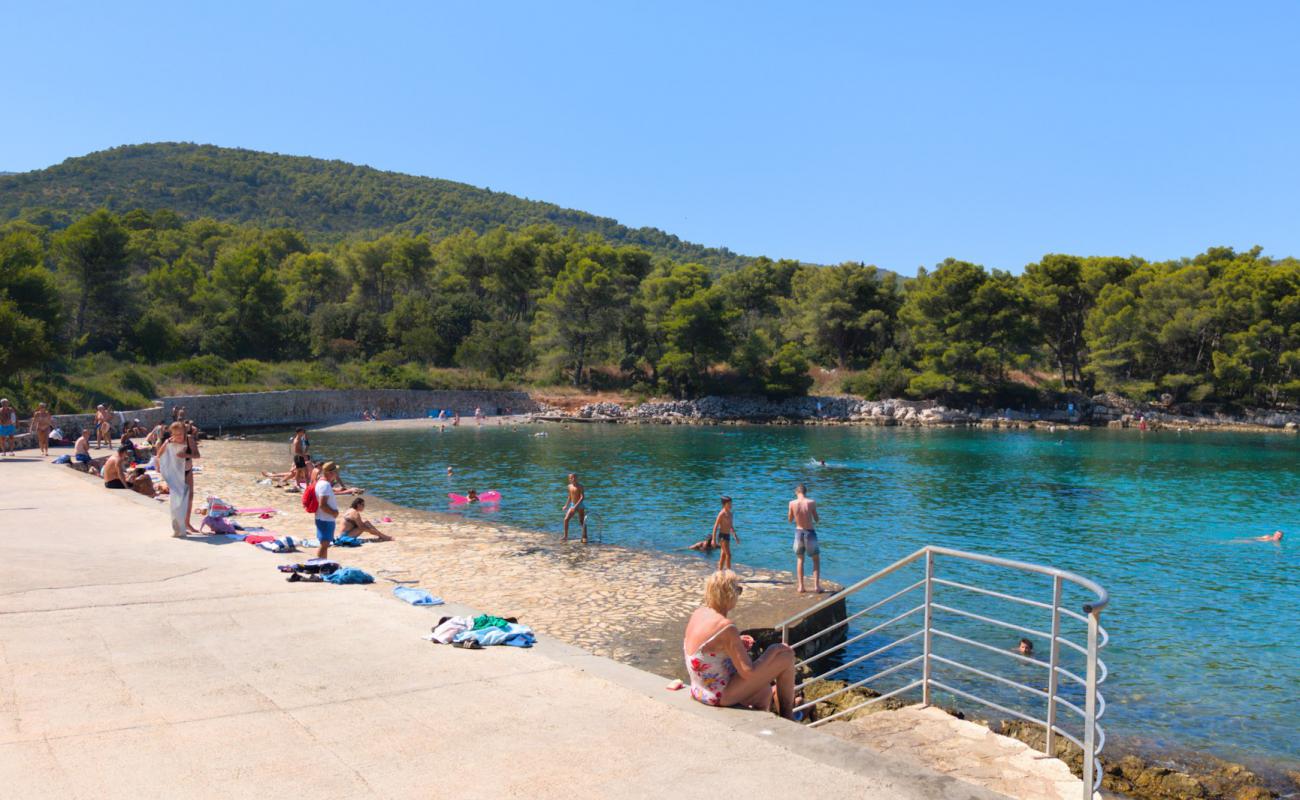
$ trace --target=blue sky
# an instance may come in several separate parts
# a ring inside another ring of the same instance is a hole
[[[1300,256],[1300,4],[1294,3],[610,3],[316,3],[14,3],[5,12],[5,46],[0,49],[0,170],[29,170],[125,142],[184,140],[346,160],[391,170],[454,179],[664,229],[691,240],[748,253],[824,262],[859,260],[907,273],[950,256],[1017,271],[1047,251],[1177,258],[1220,244]]]

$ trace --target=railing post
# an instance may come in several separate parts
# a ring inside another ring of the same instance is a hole
[[[1096,765],[1096,710],[1099,612],[1089,609],[1088,618],[1088,644],[1087,649],[1084,745],[1083,750],[1083,768],[1084,800],[1091,800],[1094,790]]]
[[[789,628],[788,624],[783,623],[781,629],[781,642],[784,644],[789,644]]]
[[[1054,755],[1057,702],[1058,680],[1060,621],[1060,607],[1062,595],[1063,581],[1061,575],[1055,575],[1053,582],[1053,591],[1048,691],[1046,722],[1046,736],[1045,753],[1049,756]]]
[[[922,701],[924,706],[929,706],[931,702],[931,664],[932,642],[931,630],[932,626],[932,597],[933,593],[934,553],[927,548],[925,566],[925,596],[924,619],[923,652]]]

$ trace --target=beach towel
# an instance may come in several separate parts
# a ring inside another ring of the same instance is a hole
[[[262,534],[245,535],[244,541],[252,545],[275,541],[276,537]]]
[[[448,617],[433,629],[432,633],[424,637],[431,641],[446,644],[450,644],[455,637],[469,628],[472,621],[465,617]]]
[[[65,454],[56,458],[52,463],[59,464],[67,464],[71,462],[71,455]]]
[[[267,551],[279,553],[292,552],[295,550],[294,540],[287,536],[282,539],[274,539],[269,542],[261,542],[256,544],[256,546]]]
[[[354,536],[345,536],[337,537],[334,543],[335,546],[346,547],[360,547],[362,544],[362,540]]]
[[[485,646],[503,645],[521,647],[532,647],[536,640],[534,633],[526,626],[515,623],[509,623],[504,626],[497,626],[473,630],[462,631],[453,638],[453,643],[461,642],[470,639],[476,640],[480,646]]]
[[[325,576],[326,581],[336,584],[367,584],[375,582],[373,577],[359,568],[351,567],[345,567]]]
[[[185,536],[187,532],[187,511],[190,501],[192,488],[186,484],[185,473],[186,461],[181,454],[186,446],[173,442],[167,442],[159,458],[159,470],[170,489],[170,507],[172,519],[173,536]]]
[[[235,513],[242,515],[254,515],[273,514],[278,513],[277,510],[271,507],[259,507],[255,508],[239,508],[235,510]]]
[[[479,615],[473,619],[471,629],[476,630],[492,627],[503,627],[511,624],[502,617],[489,615]]]
[[[394,588],[394,594],[400,599],[413,605],[425,605],[430,606],[443,604],[443,599],[432,596],[427,590],[414,587],[398,586]]]

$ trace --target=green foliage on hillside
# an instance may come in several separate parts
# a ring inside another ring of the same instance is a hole
[[[455,182],[382,171],[342,162],[196,144],[161,143],[123,146],[70,159],[48,169],[0,176],[0,221],[23,218],[44,226],[58,227],[102,207],[121,213],[133,210],[173,212],[187,219],[207,217],[226,222],[255,223],[266,228],[293,228],[312,241],[332,242],[358,235],[369,238],[385,233],[421,235],[439,239],[468,230],[482,234],[501,226],[514,230],[541,223],[598,235],[613,243],[639,246],[656,255],[702,263],[719,270],[732,268],[749,260],[723,248],[709,248],[683,241],[656,228],[627,228],[612,219]]]
[[[133,405],[155,392],[295,386],[438,387],[558,382],[684,396],[735,391],[794,396],[809,390],[811,366],[846,370],[845,390],[872,396],[900,396],[983,403],[1035,402],[1025,377],[1055,392],[1113,391],[1136,399],[1243,405],[1293,405],[1300,400],[1300,261],[1217,247],[1190,259],[1166,261],[1050,254],[1017,276],[951,258],[907,281],[856,262],[824,267],[761,258],[721,275],[698,263],[658,258],[644,249],[549,225],[456,234],[442,239],[404,233],[324,245],[297,231],[183,218],[166,210],[117,214],[101,208],[57,227],[16,220],[0,226],[0,390],[26,410],[39,399],[69,411],[103,400]]]

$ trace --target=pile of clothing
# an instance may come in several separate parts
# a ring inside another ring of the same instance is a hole
[[[330,582],[336,584],[368,584],[374,582],[374,578],[359,568],[343,566],[333,560],[314,558],[303,564],[290,564],[280,565],[276,568],[281,572],[290,573],[287,582]]]
[[[533,630],[519,623],[515,617],[506,618],[490,615],[480,615],[476,617],[444,617],[425,639],[437,643],[450,644],[471,649],[495,645],[506,645],[520,647],[531,647],[536,640]]]

